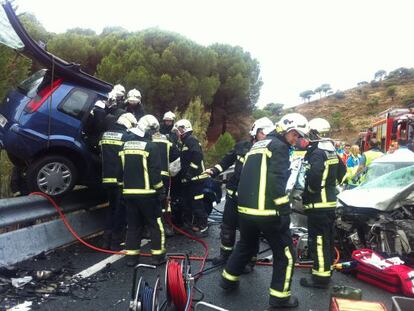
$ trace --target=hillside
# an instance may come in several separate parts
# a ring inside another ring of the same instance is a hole
[[[382,81],[376,81],[351,89],[347,90],[342,93],[343,97],[334,94],[326,97],[296,106],[293,110],[306,116],[309,120],[315,117],[320,117],[325,118],[330,122],[333,129],[333,138],[343,140],[352,143],[357,139],[359,132],[369,127],[377,117],[379,113],[391,107],[405,107],[412,102],[414,102],[414,79],[411,78],[407,79],[386,79]],[[390,97],[390,87],[395,89],[394,99]]]

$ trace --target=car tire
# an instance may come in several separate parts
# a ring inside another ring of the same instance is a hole
[[[55,155],[46,156],[39,159],[29,165],[27,173],[27,180],[29,189],[31,192],[38,191],[45,193],[53,197],[60,197],[66,194],[72,190],[76,183],[78,175],[77,169],[71,160],[63,156]]]

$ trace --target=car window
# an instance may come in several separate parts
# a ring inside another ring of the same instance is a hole
[[[410,166],[404,167],[387,173],[375,179],[360,186],[360,188],[366,189],[381,188],[401,188],[405,187],[414,182],[414,165],[411,164]]]
[[[92,95],[88,91],[80,89],[75,89],[65,98],[64,102],[60,105],[59,110],[78,119],[82,119],[84,113],[89,105],[89,104],[92,99]]]
[[[0,7],[0,43],[4,44],[5,45],[14,49],[19,49],[24,48],[24,45],[10,23],[9,19],[8,19],[3,7]]]
[[[20,83],[17,87],[20,91],[22,93],[26,96],[32,98],[36,97],[38,94],[43,85],[50,83],[50,78],[47,73],[47,69],[43,69],[38,71]]]

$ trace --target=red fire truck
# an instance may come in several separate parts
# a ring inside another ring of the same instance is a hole
[[[360,147],[363,152],[369,149],[369,140],[376,137],[380,144],[380,148],[385,152],[389,149],[391,143],[403,140],[412,148],[414,136],[414,108],[391,108],[380,113],[377,121],[365,132],[360,132]]]

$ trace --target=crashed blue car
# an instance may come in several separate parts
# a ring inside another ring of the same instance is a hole
[[[10,3],[5,1],[0,10],[0,42],[40,64],[45,68],[35,73],[21,83],[7,94],[0,106],[0,148],[5,149],[16,170],[23,175],[28,191],[41,191],[53,196],[60,196],[68,192],[76,185],[94,185],[99,184],[100,174],[100,162],[89,131],[87,123],[92,107],[97,100],[106,98],[107,93],[112,89],[112,85],[83,72],[78,64],[68,63],[56,57],[30,38],[17,17]]]

